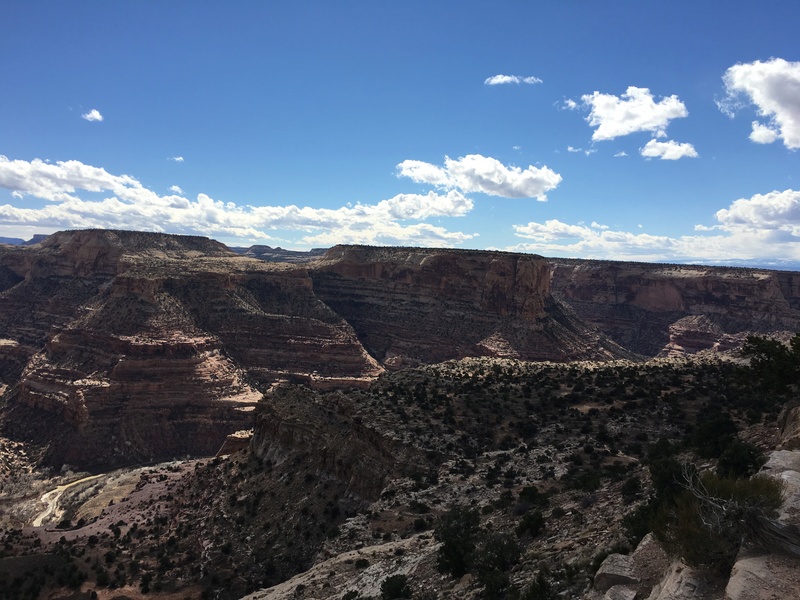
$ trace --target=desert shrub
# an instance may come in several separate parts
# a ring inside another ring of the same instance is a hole
[[[538,510],[534,510],[524,515],[518,524],[515,530],[517,536],[522,537],[526,535],[531,537],[535,537],[541,533],[544,528],[545,520],[542,512]]]
[[[540,571],[535,580],[528,585],[523,591],[520,597],[521,600],[555,600],[557,596],[556,592],[553,588],[552,584],[549,579],[544,573]]]
[[[510,587],[509,571],[516,565],[520,557],[520,548],[516,540],[510,535],[502,533],[490,533],[482,541],[475,553],[473,570],[479,583],[484,586],[484,597],[492,599],[503,598]]]
[[[635,476],[630,476],[621,487],[621,493],[626,502],[630,503],[632,501],[638,496],[642,489],[641,480]]]
[[[765,338],[758,336],[749,336],[742,348],[742,355],[749,358],[751,371],[764,386],[770,389],[781,390],[790,384],[797,383],[800,372],[800,334],[796,334],[788,346],[777,340]]]
[[[729,572],[742,545],[751,541],[756,537],[762,544],[770,540],[769,522],[782,502],[783,482],[764,476],[757,476],[750,479],[738,479],[724,478],[711,474],[696,475],[686,474],[684,492],[671,503],[663,503],[654,521],[655,532],[670,553],[683,557],[689,565],[711,567],[723,573]]]
[[[700,422],[698,422],[692,435],[692,445],[700,456],[704,458],[719,458],[735,437],[737,432],[736,425],[728,414],[718,409],[708,411]]]
[[[525,486],[519,493],[519,498],[521,502],[525,502],[531,505],[544,508],[550,503],[547,495],[542,493],[534,486]]]
[[[736,440],[725,449],[720,457],[718,462],[717,473],[722,477],[733,477],[735,478],[748,477],[758,472],[760,468],[764,465],[766,459],[760,451],[753,445],[749,443]]]
[[[475,550],[476,538],[479,529],[480,517],[477,509],[459,505],[453,507],[443,514],[437,521],[434,532],[435,538],[442,543],[439,549],[438,560],[440,571],[449,572],[456,577],[460,577],[468,572],[470,563]]]
[[[627,538],[631,545],[636,546],[653,528],[653,521],[660,505],[652,498],[638,506],[630,513],[623,518],[623,527]]]
[[[408,579],[406,575],[400,574],[387,577],[381,584],[381,596],[382,600],[408,599],[412,598],[412,591],[408,584]]]

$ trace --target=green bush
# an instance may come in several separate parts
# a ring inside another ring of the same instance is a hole
[[[437,521],[434,532],[435,538],[443,544],[439,547],[438,559],[440,571],[449,572],[456,577],[460,577],[467,573],[475,550],[477,533],[479,528],[480,518],[477,509],[464,506],[454,506],[442,515]]]
[[[520,596],[520,600],[555,600],[557,595],[550,581],[545,574],[540,571],[535,580],[526,587]]]
[[[542,512],[538,510],[534,510],[524,515],[515,529],[517,536],[521,537],[528,534],[531,537],[535,537],[541,533],[544,528],[545,520]]]
[[[502,533],[489,533],[477,548],[474,558],[473,569],[477,579],[484,587],[484,597],[491,599],[504,598],[510,587],[510,581],[508,573],[519,560],[521,552],[518,543],[512,536]]]
[[[670,553],[680,556],[690,565],[711,567],[724,574],[729,572],[742,545],[763,530],[764,521],[774,517],[782,499],[783,485],[780,481],[764,476],[757,476],[750,479],[738,479],[724,478],[711,474],[699,476],[691,475],[686,480],[684,492],[671,503],[662,503],[653,521],[656,534]]]
[[[724,477],[742,478],[751,476],[758,472],[765,463],[766,459],[760,451],[753,445],[743,441],[736,440],[723,452],[719,459],[718,463],[717,472],[719,476]]]
[[[626,502],[630,503],[638,496],[642,489],[641,481],[637,476],[632,476],[626,480],[624,484],[621,487],[621,493]]]
[[[382,600],[408,599],[412,598],[412,591],[408,584],[408,579],[406,575],[398,574],[386,578],[381,585],[381,596]]]

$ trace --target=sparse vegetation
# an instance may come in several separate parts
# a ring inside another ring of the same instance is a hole
[[[320,548],[335,553],[361,545],[378,546],[427,535],[441,542],[436,565],[456,583],[466,572],[475,576],[473,586],[488,598],[515,597],[534,600],[579,596],[589,583],[598,546],[574,541],[576,531],[602,529],[602,549],[635,544],[660,521],[670,523],[659,533],[674,552],[684,555],[683,545],[693,545],[718,566],[728,564],[735,545],[729,531],[692,538],[705,505],[686,491],[683,466],[698,457],[721,480],[748,477],[763,463],[762,448],[741,434],[744,427],[772,418],[785,395],[755,391],[747,366],[722,362],[669,362],[557,365],[483,359],[471,359],[386,374],[366,390],[320,392],[297,386],[272,398],[270,420],[294,417],[313,427],[336,432],[336,450],[352,444],[358,452],[329,455],[329,463],[319,464],[311,447],[285,452],[279,464],[250,453],[210,460],[181,474],[157,469],[142,479],[142,487],[159,484],[162,491],[145,506],[142,520],[113,518],[96,527],[71,512],[63,548],[86,555],[71,557],[98,587],[138,586],[145,593],[173,589],[178,581],[197,581],[207,597],[234,598],[284,580],[310,565]],[[380,456],[401,449],[409,467],[384,481],[348,464],[379,464]],[[51,552],[54,540],[25,540],[5,532],[0,544],[7,556],[22,551]],[[386,563],[377,552],[351,561],[347,573],[370,573]],[[518,558],[541,553],[569,556],[572,562],[542,569]],[[411,572],[404,586],[416,598],[424,598],[425,585]],[[392,441],[360,463],[369,449],[356,445],[364,434],[375,448],[390,434]],[[394,561],[404,561],[410,550],[405,546],[388,551]],[[693,472],[691,477],[719,495],[724,492]],[[736,500],[745,512],[768,505]],[[55,572],[42,576],[42,587],[56,581]],[[200,534],[215,542],[200,552]],[[121,510],[126,501],[119,497],[108,510]],[[612,533],[623,520],[627,536]],[[354,422],[361,428],[349,438]],[[359,597],[354,585],[348,594]]]

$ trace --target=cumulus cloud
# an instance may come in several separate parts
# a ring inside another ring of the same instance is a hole
[[[432,218],[464,216],[472,210],[474,202],[455,189],[442,194],[400,194],[373,204],[357,204],[334,209],[291,206],[249,206],[215,200],[204,193],[192,200],[185,198],[179,186],[172,186],[170,195],[162,196],[146,188],[137,180],[127,175],[114,175],[101,168],[74,161],[66,161],[49,164],[37,159],[29,162],[0,156],[0,187],[10,190],[15,198],[30,196],[50,201],[43,208],[28,208],[7,204],[0,206],[0,225],[22,225],[53,229],[74,228],[111,228],[164,231],[246,239],[272,239],[268,232],[283,231],[301,232],[294,244],[307,245],[349,243],[451,246],[473,238],[476,234],[449,231],[443,227],[420,222]],[[108,193],[104,199],[85,199],[81,192]]]
[[[754,124],[750,139],[757,143],[768,143],[780,138],[788,149],[800,149],[800,62],[791,62],[778,58],[735,65],[727,69],[723,77],[727,95],[718,105],[721,110],[730,116],[746,104],[754,105],[758,115],[767,119],[767,123]],[[742,101],[743,96],[747,102]]]
[[[607,140],[637,132],[647,131],[652,133],[657,137],[664,137],[666,128],[671,120],[688,116],[688,110],[675,94],[656,101],[648,88],[630,86],[622,96],[601,93],[597,91],[582,96],[583,107],[591,110],[586,119],[590,126],[596,128],[592,136],[593,141]],[[569,99],[564,105],[568,108],[577,108],[579,104]]]
[[[750,262],[800,262],[800,191],[786,190],[757,195],[734,201],[728,208],[720,210],[715,214],[716,224],[712,226],[697,225],[694,229],[701,234],[675,237],[612,230],[593,223],[589,226],[568,224],[557,219],[514,226],[515,235],[527,241],[505,248],[512,251],[534,252],[545,255],[603,259],[686,262],[729,263],[733,261]]]
[[[445,156],[444,168],[418,160],[406,160],[396,166],[398,175],[408,177],[419,183],[426,183],[442,189],[458,189],[465,193],[478,192],[496,196],[512,198],[534,198],[545,202],[547,192],[555,188],[562,180],[562,176],[547,167],[538,168],[530,165],[524,170],[519,167],[507,167],[496,159],[475,154],[454,159]]]
[[[715,216],[719,224],[719,228],[729,231],[739,231],[743,229],[767,231],[782,231],[790,234],[800,239],[800,192],[791,189],[780,192],[776,191],[765,194],[757,194],[748,199],[739,199],[733,202],[729,208],[719,210]]]
[[[184,193],[182,189],[177,185],[174,185],[169,188],[169,190],[176,194],[183,195]]]
[[[629,155],[623,150],[624,151],[620,151],[614,154],[614,157],[625,157]]]
[[[103,121],[103,117],[101,113],[96,109],[92,109],[86,113],[81,115],[82,119],[92,122],[96,122]]]
[[[757,121],[753,121],[751,134],[749,135],[749,139],[755,143],[764,144],[768,144],[773,142],[779,137],[779,132],[768,125],[761,124]]]
[[[528,84],[533,84],[544,83],[540,78],[533,76],[527,76],[507,75],[499,74],[487,78],[484,82],[485,85],[521,84],[521,83]]]
[[[640,149],[640,153],[643,157],[652,158],[659,158],[663,160],[677,160],[684,157],[696,158],[698,154],[692,144],[688,143],[680,143],[670,140],[662,143],[652,138],[644,147]]]
[[[174,156],[169,158],[169,160],[173,160],[172,161],[181,163],[184,162],[184,157],[182,156]]]
[[[597,152],[597,150],[592,148],[584,150],[583,148],[577,148],[572,146],[568,146],[566,150],[570,153],[582,153],[589,156]]]

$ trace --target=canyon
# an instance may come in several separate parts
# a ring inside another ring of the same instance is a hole
[[[565,597],[609,598],[612,565],[591,581],[603,558],[631,541],[624,521],[644,505],[654,484],[648,469],[652,447],[685,444],[709,413],[721,407],[739,438],[762,451],[797,451],[797,407],[785,393],[754,388],[738,350],[751,333],[787,341],[800,327],[800,273],[767,270],[559,259],[492,251],[338,246],[306,255],[265,247],[235,251],[207,238],[136,232],[87,230],[60,232],[29,246],[0,246],[0,467],[0,522],[7,553],[0,556],[0,579],[35,564],[26,556],[60,556],[52,568],[90,579],[63,598],[116,597],[141,598],[153,581],[162,597],[344,598],[379,596],[387,576],[409,575],[420,598],[426,589],[472,599],[486,592],[474,573],[456,580],[436,570],[440,541],[433,528],[448,510],[466,501],[479,510],[483,535],[514,536],[524,552],[507,585],[527,593],[540,575]],[[753,561],[738,566],[738,587],[747,590],[758,577]],[[795,455],[775,454],[792,468],[767,465],[776,473],[796,473]],[[526,520],[533,508],[546,523],[544,537]],[[650,574],[648,592],[668,585]],[[718,595],[728,582],[722,578],[712,586]]]
[[[549,259],[534,255],[464,250],[338,246],[299,262],[298,253],[291,254],[292,263],[264,261],[230,251],[223,245],[205,238],[133,232],[88,230],[57,233],[31,246],[0,246],[0,381],[5,389],[2,424],[6,435],[45,447],[44,462],[56,467],[65,464],[94,469],[215,453],[229,433],[252,427],[252,411],[261,394],[276,382],[287,381],[319,388],[365,386],[383,372],[471,356],[556,361],[632,359],[725,351],[740,346],[747,334],[800,330],[800,273],[761,270]]]

